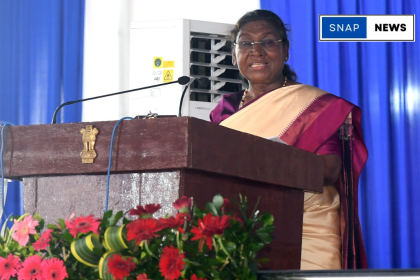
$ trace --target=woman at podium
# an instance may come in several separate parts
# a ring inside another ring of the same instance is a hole
[[[233,64],[237,65],[249,88],[243,91],[225,95],[210,115],[211,121],[236,130],[266,138],[277,137],[288,144],[317,154],[324,159],[324,184],[323,193],[319,194],[306,192],[304,196],[304,209],[301,269],[330,269],[367,268],[367,262],[358,214],[358,178],[367,158],[367,151],[363,140],[361,128],[361,113],[359,108],[347,101],[318,88],[296,82],[296,74],[287,63],[289,55],[289,43],[286,29],[281,19],[274,13],[264,10],[255,10],[242,16],[231,33]]]

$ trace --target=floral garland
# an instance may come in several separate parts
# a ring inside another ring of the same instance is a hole
[[[92,215],[76,217],[72,215],[64,220],[60,219],[57,224],[48,224],[44,230],[44,221],[40,215],[31,216],[27,214],[16,218],[10,231],[4,224],[0,237],[0,280],[16,279],[21,280],[55,280],[74,279],[91,280],[95,279],[130,280],[164,279],[168,280],[183,279],[197,280],[208,279],[257,279],[258,262],[267,262],[267,259],[257,259],[257,253],[263,246],[271,241],[270,234],[273,230],[273,216],[268,213],[260,216],[256,208],[249,214],[247,199],[240,196],[240,201],[235,203],[240,207],[236,213],[226,212],[230,201],[217,194],[203,211],[192,205],[192,199],[184,196],[172,204],[180,212],[175,216],[156,219],[151,216],[162,207],[158,204],[151,204],[130,210],[128,214],[139,218],[132,220],[127,219],[121,210],[114,215],[112,211],[107,211],[101,220]]]

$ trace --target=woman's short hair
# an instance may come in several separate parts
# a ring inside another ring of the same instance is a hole
[[[273,12],[266,10],[260,9],[248,12],[239,19],[235,26],[231,31],[231,42],[236,44],[236,39],[238,34],[243,26],[249,22],[260,21],[260,20],[265,21],[274,27],[274,29],[278,31],[278,35],[282,41],[282,44],[285,45],[285,44],[289,45],[288,35],[287,34],[290,30],[286,27],[283,21]],[[297,80],[297,76],[295,72],[291,69],[289,65],[285,63],[283,70],[283,75],[289,79],[287,80],[295,81]]]

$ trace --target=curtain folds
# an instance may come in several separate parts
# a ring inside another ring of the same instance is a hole
[[[419,42],[318,42],[318,14],[420,14],[420,3],[415,0],[397,1],[387,0],[383,1],[367,0],[340,1],[302,0],[287,1],[261,0],[261,8],[274,11],[291,27],[290,66],[296,70],[300,82],[313,85],[340,96],[358,105],[362,110],[364,136],[369,153],[369,158],[360,181],[359,196],[359,209],[369,264],[369,268],[420,268],[420,219],[416,217],[420,210],[420,150],[419,146],[420,128],[420,48]],[[416,30],[420,27],[417,19]]]
[[[17,125],[42,124],[50,123],[55,109],[59,104],[63,102],[82,98],[84,18],[85,0],[70,1],[60,0],[39,0],[35,1],[27,0],[0,0],[0,124],[11,123]],[[8,213],[22,214],[22,191],[19,183],[11,183],[9,187],[6,209]],[[56,122],[79,122],[81,118],[81,104],[64,107],[58,117]]]

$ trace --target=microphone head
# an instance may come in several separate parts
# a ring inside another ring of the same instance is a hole
[[[183,76],[179,78],[178,79],[178,83],[182,85],[185,85],[189,83],[191,79],[191,78],[187,76]]]
[[[206,77],[199,77],[201,78],[197,78],[196,80],[198,84],[199,89],[200,88],[205,88],[209,85],[210,81],[210,79]]]
[[[201,83],[206,83],[210,82],[210,79],[206,77],[199,77],[201,78],[197,78],[197,81]]]

